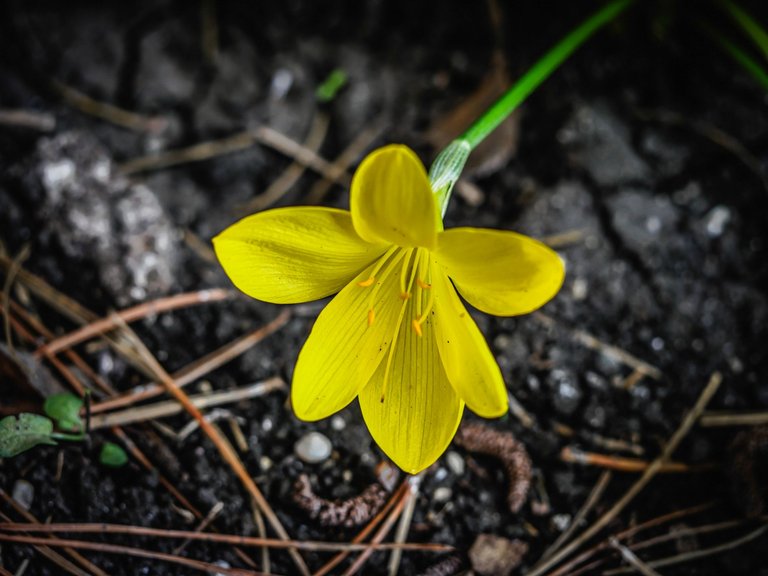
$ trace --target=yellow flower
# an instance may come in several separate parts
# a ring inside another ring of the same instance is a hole
[[[481,417],[499,417],[507,411],[507,395],[501,373],[486,342],[455,291],[482,312],[504,316],[528,313],[544,304],[558,292],[564,277],[564,267],[558,255],[540,242],[512,232],[469,228],[444,230],[426,172],[418,157],[406,146],[394,145],[376,150],[364,159],[353,178],[350,197],[351,211],[319,207],[295,207],[274,209],[244,218],[213,239],[216,253],[227,274],[239,289],[257,299],[282,304],[306,302],[338,293],[321,313],[299,355],[294,372],[291,395],[293,408],[300,420],[317,421],[339,411],[358,396],[363,417],[375,441],[394,462],[407,472],[415,473],[429,466],[444,452],[457,430],[465,404]]]

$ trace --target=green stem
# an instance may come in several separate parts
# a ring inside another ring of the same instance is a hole
[[[459,138],[468,142],[472,150],[493,131],[506,118],[546,79],[579,47],[601,27],[611,21],[627,7],[632,0],[614,0],[596,12],[566,36],[539,60],[482,116]]]
[[[759,62],[732,42],[716,29],[706,24],[701,24],[702,29],[727,53],[753,77],[761,86],[764,90],[768,91],[768,74],[759,63]]]
[[[726,10],[736,23],[742,30],[754,43],[762,52],[766,59],[768,59],[768,33],[760,24],[738,5],[730,0],[723,0],[718,3]]]
[[[444,216],[453,187],[458,179],[470,153],[481,142],[496,128],[548,77],[580,46],[600,28],[618,16],[634,0],[613,0],[595,13],[567,35],[539,60],[490,108],[461,136],[449,144],[437,157],[431,167],[429,176],[432,189]]]
[[[76,441],[83,441],[87,436],[85,432],[78,434],[73,434],[58,432],[54,432],[49,435],[53,439],[59,440]]]

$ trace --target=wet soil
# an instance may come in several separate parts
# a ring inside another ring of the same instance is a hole
[[[408,540],[451,544],[458,549],[457,574],[470,568],[468,552],[480,533],[525,541],[529,548],[517,572],[524,574],[573,519],[603,470],[561,460],[563,447],[653,460],[715,371],[724,377],[710,410],[763,411],[768,408],[768,235],[768,108],[761,89],[702,33],[698,21],[714,22],[736,38],[738,34],[716,8],[702,3],[644,3],[593,38],[526,102],[519,119],[515,158],[472,180],[480,196],[454,195],[445,224],[511,229],[541,238],[573,233],[558,249],[569,270],[561,293],[537,315],[503,319],[474,314],[502,368],[508,388],[533,420],[528,427],[513,414],[487,425],[514,434],[529,451],[535,475],[529,502],[514,515],[506,506],[507,480],[498,461],[455,446],[424,476]],[[266,126],[302,142],[319,114],[330,122],[318,154],[332,160],[365,129],[381,124],[384,132],[368,147],[399,141],[414,147],[428,164],[435,154],[425,135],[432,125],[473,93],[491,68],[495,49],[501,51],[513,79],[596,6],[589,2],[556,2],[548,10],[501,6],[497,35],[486,3],[407,2],[323,3],[147,2],[100,6],[5,0],[0,11],[0,107],[48,113],[56,120],[53,131],[0,125],[0,240],[10,257],[30,246],[24,267],[101,316],[109,311],[173,293],[230,285],[219,267],[190,237],[204,242],[244,214],[241,206],[268,188],[292,162],[283,153],[259,144],[207,160],[123,177],[118,168],[128,160]],[[355,530],[322,526],[294,503],[294,481],[306,473],[315,491],[328,498],[353,497],[371,484],[383,455],[370,439],[355,403],[327,422],[303,423],[292,416],[284,390],[232,406],[249,445],[241,457],[293,538],[349,541]],[[112,435],[99,430],[86,444],[40,447],[0,464],[0,488],[9,493],[25,487],[34,516],[56,522],[106,522],[180,529],[195,527],[167,490],[135,461],[115,471],[98,464],[98,449]],[[704,502],[714,502],[706,511],[659,528],[655,534],[753,515],[765,498],[765,445],[740,428],[694,428],[675,454],[675,460],[705,467],[693,473],[659,475],[605,532],[614,534],[636,523]],[[257,525],[239,483],[201,432],[173,441],[149,426],[128,426],[129,435],[192,504],[205,512],[221,501],[225,507],[212,524],[224,533],[256,535]],[[243,298],[163,314],[135,324],[137,333],[170,372],[276,317],[280,308]],[[297,353],[321,304],[298,307],[287,325],[234,361],[191,386],[191,390],[226,390],[278,375],[289,382]],[[765,535],[737,548],[664,570],[664,575],[757,574],[764,569]],[[146,130],[129,129],[84,113],[61,99],[53,81],[157,121]],[[108,346],[80,346],[79,350],[96,372],[120,391],[141,384],[144,377]],[[187,574],[189,569],[137,558],[91,553],[87,556],[109,574]],[[687,537],[638,554],[646,561],[722,544],[748,532],[744,530]],[[2,544],[0,565],[13,572],[30,558],[26,574],[57,574],[61,571],[27,546]],[[294,445],[311,430],[323,433],[332,443],[331,457],[313,465],[296,456]],[[584,345],[583,331],[658,368],[656,377],[639,375],[617,356]],[[184,552],[193,558],[242,567],[232,548],[195,543]],[[38,407],[41,399],[0,382],[2,414]],[[330,104],[317,103],[315,89],[335,67],[347,72],[348,83]],[[75,328],[69,320],[34,297],[23,304],[56,333]],[[617,471],[595,511],[604,513],[637,477]],[[275,205],[302,204],[319,175],[308,170]],[[441,557],[421,552],[404,554],[400,573],[421,574]],[[213,7],[217,32],[215,56],[204,48],[204,7]],[[171,552],[177,543],[121,536],[119,543]],[[348,191],[334,184],[323,204],[347,208]],[[388,555],[375,553],[363,573],[386,574]],[[287,554],[271,554],[274,573],[295,573]],[[190,420],[181,414],[162,421],[176,432]],[[622,565],[616,554],[592,574]],[[327,556],[306,554],[310,567],[319,567]]]

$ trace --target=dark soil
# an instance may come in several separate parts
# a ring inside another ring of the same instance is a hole
[[[724,377],[710,410],[768,410],[768,188],[768,101],[757,83],[701,32],[699,21],[714,22],[733,38],[741,37],[713,3],[645,2],[595,36],[527,101],[521,113],[517,156],[473,182],[483,193],[478,203],[454,194],[445,224],[511,229],[539,237],[580,230],[576,240],[559,248],[569,270],[562,292],[542,310],[555,324],[534,315],[505,319],[476,314],[513,394],[536,421],[529,429],[512,415],[487,425],[513,433],[527,448],[534,466],[533,493],[519,514],[508,512],[504,471],[497,461],[454,447],[424,476],[408,540],[451,544],[458,549],[460,572],[469,568],[468,550],[482,532],[522,540],[530,547],[518,572],[525,573],[572,520],[601,474],[601,469],[562,462],[559,451],[566,446],[624,457],[655,458],[716,370]],[[179,148],[265,125],[302,142],[317,114],[328,114],[330,129],[318,153],[332,161],[364,129],[383,121],[386,131],[370,147],[400,141],[416,149],[428,165],[435,153],[423,136],[432,124],[472,94],[490,68],[494,49],[501,48],[513,79],[597,6],[595,2],[555,2],[539,8],[502,5],[498,38],[484,2],[143,2],[108,5],[6,0],[0,10],[0,107],[54,115],[53,132],[0,125],[0,240],[11,258],[30,246],[24,267],[99,315],[163,295],[230,285],[219,266],[187,240],[191,233],[205,242],[244,214],[239,208],[279,178],[292,159],[261,144],[209,160],[122,178],[116,165],[149,153]],[[331,420],[304,424],[291,415],[285,391],[231,406],[251,447],[241,457],[293,538],[350,541],[355,529],[322,527],[293,502],[294,482],[303,472],[320,495],[337,499],[360,493],[374,481],[376,464],[385,458],[368,436],[355,403]],[[87,443],[37,448],[0,464],[0,488],[11,494],[27,481],[34,491],[29,509],[40,521],[116,523],[174,529],[195,528],[172,495],[135,460],[115,471],[98,464],[98,451],[111,434],[99,430]],[[694,428],[673,459],[706,466],[702,472],[658,475],[602,536],[701,502],[714,502],[708,510],[657,528],[653,534],[753,516],[764,506],[766,442],[740,428]],[[247,497],[212,445],[198,430],[182,441],[170,440],[148,425],[126,427],[128,434],[191,503],[205,513],[220,500],[225,508],[212,524],[223,533],[257,535]],[[170,372],[274,318],[280,309],[243,297],[165,314],[135,324],[138,334]],[[322,304],[298,307],[287,326],[189,389],[229,389],[278,375],[290,382],[293,362]],[[665,575],[765,574],[766,534],[732,550],[662,570]],[[51,84],[55,80],[103,102],[163,120],[151,131],[131,130],[83,113],[63,102]],[[117,390],[129,390],[145,378],[109,347],[79,346],[77,350]],[[645,562],[733,541],[757,526],[749,523],[735,529],[685,538],[637,553]],[[108,574],[187,574],[190,569],[133,557],[86,553]],[[632,367],[582,344],[573,331],[582,330],[659,368],[662,377],[631,380]],[[0,565],[13,573],[29,558],[26,574],[59,574],[61,569],[26,545],[1,544]],[[293,445],[309,431],[323,432],[334,447],[330,458],[319,464],[303,463]],[[40,409],[42,399],[0,381],[1,414]],[[345,69],[350,82],[330,104],[317,104],[314,91],[333,68]],[[22,303],[54,332],[65,333],[76,325],[34,297]],[[230,547],[193,543],[184,553],[197,559],[243,566]],[[218,27],[218,54],[212,62],[202,48],[201,6],[212,5]],[[624,494],[637,475],[616,473],[590,521]],[[308,170],[277,205],[302,204],[319,176]],[[420,574],[442,557],[420,552],[403,555],[401,574]],[[120,536],[109,541],[171,552],[178,542]],[[324,204],[347,208],[348,190],[334,185]],[[274,573],[295,573],[287,553],[271,554]],[[386,574],[388,555],[375,553],[363,573]],[[603,552],[595,575],[621,565],[620,557]],[[190,420],[181,414],[161,421],[176,432]],[[329,556],[306,554],[308,565],[317,569]],[[767,25],[756,1],[748,7]],[[623,452],[606,438],[634,447]],[[34,349],[15,337],[17,349]]]

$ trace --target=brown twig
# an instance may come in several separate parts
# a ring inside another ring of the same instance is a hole
[[[749,426],[759,426],[768,424],[768,412],[762,411],[760,412],[743,412],[739,413],[725,412],[707,412],[703,414],[700,420],[700,426],[705,427]]]
[[[255,501],[273,529],[282,540],[290,540],[289,535],[246,469],[236,452],[229,443],[192,403],[187,395],[176,383],[160,364],[140,339],[125,326],[125,332],[133,342],[140,356],[169,394],[181,403],[184,408],[198,423],[201,429],[214,444],[219,452],[238,478],[245,489]],[[289,552],[296,566],[303,575],[309,576],[309,569],[295,547],[290,547]]]
[[[284,308],[272,321],[248,334],[242,336],[193,362],[171,375],[178,386],[183,387],[225,364],[242,354],[264,339],[284,326],[291,317],[290,309]],[[161,395],[165,390],[164,386],[153,384],[144,384],[135,390],[123,395],[92,405],[91,410],[93,414],[132,404]]]
[[[66,547],[63,551],[71,558],[79,564],[91,574],[97,576],[108,576],[107,574],[75,550]],[[18,503],[11,495],[7,494],[4,490],[0,489],[0,497],[15,510],[15,512],[23,517],[30,523],[39,523],[36,517]],[[59,555],[54,551],[49,549],[52,555]],[[7,517],[3,515],[3,520],[10,521]]]
[[[389,512],[405,498],[409,491],[410,487],[408,480],[404,480],[381,510],[377,513],[361,531],[352,539],[352,543],[359,543],[365,540],[370,534],[384,519]],[[351,553],[347,551],[343,551],[336,555],[312,575],[315,576],[325,576],[346,558]]]
[[[244,131],[225,138],[200,143],[189,147],[136,158],[120,165],[119,170],[124,174],[128,175],[151,170],[157,170],[188,163],[202,161],[249,148],[257,143],[267,146],[299,162],[338,184],[348,187],[351,179],[347,173],[338,174],[329,162],[314,152],[272,128],[262,126],[254,130]]]
[[[256,212],[264,209],[275,203],[288,193],[306,171],[306,165],[294,160],[282,173],[278,178],[271,183],[265,191],[240,207],[240,211],[247,213]],[[325,139],[329,124],[328,115],[322,112],[317,112],[314,117],[303,146],[316,153]]]
[[[559,550],[563,543],[567,541],[571,536],[579,527],[583,521],[600,500],[612,477],[611,471],[604,471],[593,488],[584,504],[577,513],[566,530],[557,538],[553,544],[549,546],[541,556],[541,560],[545,560],[550,557]]]
[[[507,476],[509,484],[507,496],[508,505],[511,512],[516,513],[521,509],[527,498],[530,487],[532,475],[532,465],[525,447],[509,432],[500,432],[481,424],[464,424],[459,429],[454,440],[455,443],[469,451],[492,456],[501,461]]]
[[[9,352],[13,357],[14,353],[14,348],[11,336],[9,306],[10,308],[10,292],[17,275],[21,269],[23,263],[29,256],[30,252],[30,248],[29,244],[25,244],[18,254],[12,261],[8,269],[2,290],[3,302],[4,327],[6,342]]]
[[[26,110],[0,109],[0,125],[21,128],[26,128],[43,132],[50,132],[54,130],[56,125],[56,118],[51,114]]]
[[[647,376],[656,380],[660,380],[663,376],[660,369],[638,358],[626,351],[610,344],[604,343],[592,335],[585,331],[580,329],[567,329],[572,338],[584,346],[590,349],[598,352],[638,371]],[[559,325],[555,319],[541,312],[536,312],[531,316],[547,327],[555,327]]]
[[[589,528],[573,541],[551,557],[537,565],[528,576],[539,576],[565,558],[598,533],[622,512],[627,505],[646,487],[668,460],[699,417],[719,387],[723,379],[719,372],[715,372],[710,378],[693,407],[688,412],[658,458],[654,460],[641,476],[620,499]],[[560,573],[555,571],[552,575]]]
[[[129,323],[151,316],[177,309],[227,300],[233,297],[235,293],[230,290],[214,288],[160,298],[153,301],[144,302],[135,306],[113,313],[106,317],[93,322],[43,345],[35,353],[38,357],[46,353],[55,354],[62,350],[70,348],[84,341],[96,336],[101,335],[120,326],[120,322]]]
[[[341,153],[331,164],[331,172],[340,176],[344,174],[371,145],[374,142],[379,139],[386,129],[387,125],[385,121],[381,119],[372,123],[372,125],[361,131],[357,136]],[[330,188],[333,184],[335,180],[324,177],[313,185],[306,197],[306,204],[320,204],[324,199]]]
[[[93,430],[115,426],[123,426],[129,424],[166,417],[180,413],[184,409],[175,401],[167,401],[129,409],[115,413],[101,414],[92,416],[89,427]],[[275,377],[264,381],[235,389],[202,394],[190,397],[191,403],[199,409],[204,409],[250,399],[268,394],[274,391],[286,388],[286,384],[281,378]]]
[[[609,539],[610,545],[619,552],[622,558],[634,568],[638,572],[644,576],[660,576],[660,574],[654,570],[637,557],[635,553],[627,547],[622,544],[617,538],[613,537]]]
[[[258,576],[263,573],[237,568],[227,568],[214,564],[166,553],[150,551],[144,549],[119,545],[57,538],[46,538],[0,534],[0,541],[56,547],[63,547],[84,550],[93,550],[101,553],[125,555],[163,561],[180,565],[203,572],[223,574],[231,576]]]
[[[151,538],[177,539],[236,545],[246,547],[260,547],[265,546],[276,549],[298,549],[314,552],[335,552],[339,551],[358,552],[399,549],[442,553],[455,550],[453,546],[429,543],[384,543],[380,542],[356,543],[317,541],[307,540],[303,541],[253,537],[230,534],[220,534],[195,531],[164,529],[139,526],[102,523],[52,523],[46,524],[34,523],[28,524],[24,523],[2,522],[0,526],[0,532],[59,533],[96,534],[113,534],[139,536]]]
[[[402,499],[397,503],[372,539],[372,543],[381,543],[390,531],[401,514],[411,495],[414,489],[414,484],[418,487],[423,476],[421,474],[410,477],[406,482],[407,489]],[[343,576],[353,576],[364,566],[374,549],[368,549],[361,554],[343,574]]]
[[[560,459],[565,462],[574,463],[624,472],[641,472],[647,469],[652,463],[642,459],[618,457],[591,452],[583,451],[577,448],[566,446],[560,451]],[[690,466],[686,464],[677,462],[665,462],[659,469],[658,473],[680,473],[697,472],[708,468],[705,466]]]
[[[70,106],[88,115],[96,117],[121,127],[140,132],[161,132],[167,125],[167,119],[160,117],[149,117],[119,108],[111,104],[98,101],[77,90],[58,81],[53,81],[52,86],[55,92]]]

